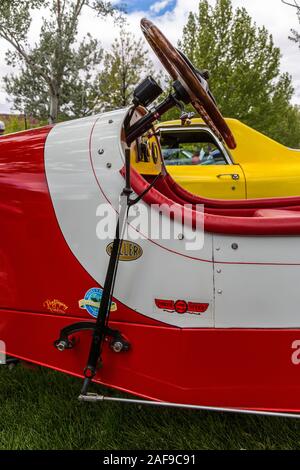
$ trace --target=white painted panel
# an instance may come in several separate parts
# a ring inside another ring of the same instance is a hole
[[[300,290],[299,286],[300,272],[300,267],[243,265],[221,265],[215,264],[216,289],[215,308],[215,326],[222,328],[300,328]],[[223,271],[217,274],[218,269]]]
[[[216,262],[214,267],[215,283],[215,326],[223,328],[300,328],[300,265],[296,265],[300,260],[300,237],[233,237],[214,235],[214,257]]]
[[[214,245],[215,249],[214,258],[217,262],[230,262],[265,263],[285,263],[300,264],[300,236],[276,236],[272,237],[268,236],[244,236],[246,237],[231,235],[214,235]],[[238,244],[238,249],[232,249],[232,244]]]
[[[67,243],[76,258],[86,270],[99,284],[103,286],[109,258],[105,249],[112,240],[99,240],[96,235],[96,227],[99,220],[96,215],[98,206],[109,201],[117,210],[119,194],[124,185],[124,180],[118,171],[123,165],[123,157],[120,136],[122,124],[126,112],[125,110],[76,121],[55,126],[48,136],[45,152],[46,173],[51,196],[58,222]],[[157,243],[147,239],[137,240],[143,251],[143,256],[135,261],[120,262],[115,290],[115,298],[138,312],[166,323],[185,328],[214,327],[213,289],[212,236],[206,233],[204,248],[195,252],[187,252],[184,248],[185,240],[174,240],[164,241],[165,246],[161,246]],[[154,309],[154,299],[158,297],[166,299],[206,302],[210,304],[209,309],[203,315],[179,314],[172,314]],[[129,227],[129,235],[135,229]],[[111,163],[111,168],[107,168],[107,163]],[[199,258],[203,258],[209,262],[203,262]],[[83,293],[79,292],[78,296],[79,300]],[[97,153],[100,148],[105,151]]]

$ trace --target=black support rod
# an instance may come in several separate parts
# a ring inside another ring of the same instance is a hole
[[[161,116],[173,107],[178,105],[178,100],[175,95],[176,94],[171,94],[160,104],[151,112],[147,114],[129,128],[126,134],[126,139],[128,146],[152,127],[153,122],[157,120]]]
[[[129,208],[129,199],[132,191],[130,185],[130,150],[128,149],[125,153],[126,165],[126,184],[121,194],[121,198],[119,218],[117,224],[116,231],[107,271],[97,318],[93,335],[87,364],[84,371],[84,375],[85,377],[81,394],[86,395],[90,382],[94,377],[96,375],[98,363],[101,362],[101,357],[102,347],[105,336],[106,327],[108,323],[112,298],[119,260],[120,251]]]

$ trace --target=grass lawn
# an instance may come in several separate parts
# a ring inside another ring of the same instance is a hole
[[[0,449],[53,449],[148,450],[246,449],[300,449],[300,421],[274,418],[209,413],[205,412],[141,407],[117,403],[83,404],[78,402],[77,398],[81,385],[81,380],[41,368],[33,370],[18,366],[11,371],[2,366],[0,370],[1,399],[0,412]]]

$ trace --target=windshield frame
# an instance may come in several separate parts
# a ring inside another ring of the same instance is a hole
[[[230,165],[234,165],[235,163],[233,160],[231,155],[227,149],[222,143],[220,140],[216,138],[215,134],[211,131],[211,129],[204,125],[198,124],[196,125],[183,126],[177,125],[161,126],[157,126],[160,133],[161,135],[165,132],[172,131],[184,132],[188,129],[196,132],[198,130],[203,132],[204,131],[208,133],[213,139],[215,143],[215,144],[223,154],[226,161],[226,164]],[[163,154],[162,157],[163,159]]]

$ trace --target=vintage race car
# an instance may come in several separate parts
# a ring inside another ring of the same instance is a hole
[[[170,121],[159,124],[161,139],[162,154],[169,173],[177,183],[192,193],[206,197],[224,199],[243,199],[293,196],[300,195],[300,151],[288,148],[234,119],[225,119],[235,137],[238,146],[231,150],[219,140],[201,119],[191,119],[191,125],[182,126],[180,121]]]
[[[185,56],[175,49],[153,23],[144,18],[141,23],[144,35],[174,81],[174,91],[153,108],[149,108],[163,91],[150,76],[135,89],[133,104],[129,108],[1,137],[0,142],[0,349],[8,361],[24,360],[83,378],[79,399],[84,402],[125,401],[155,405],[292,416],[300,416],[300,197],[239,200],[208,199],[188,192],[173,180],[161,157],[161,148],[153,123],[166,112],[180,103],[192,103],[223,147],[235,149],[235,137],[219,111],[202,73],[194,68]],[[133,394],[139,399],[89,393],[90,381]],[[147,149],[150,133],[154,134],[150,158]],[[241,145],[244,153],[247,144],[242,138]]]

